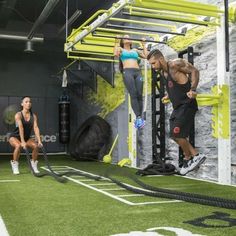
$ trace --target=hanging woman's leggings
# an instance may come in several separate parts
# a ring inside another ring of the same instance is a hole
[[[131,106],[136,116],[137,117],[142,115],[143,103],[143,80],[141,72],[141,70],[137,68],[126,68],[124,69],[123,70],[123,77],[124,83],[130,95],[131,102]]]

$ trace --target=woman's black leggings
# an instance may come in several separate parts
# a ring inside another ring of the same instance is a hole
[[[124,83],[130,95],[131,101],[131,106],[136,116],[140,116],[142,115],[143,103],[143,78],[141,72],[141,70],[136,68],[126,68],[124,69],[123,70],[123,77]]]

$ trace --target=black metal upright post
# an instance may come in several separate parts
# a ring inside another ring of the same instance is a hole
[[[163,97],[165,92],[163,79],[161,74],[157,72],[154,70],[152,70],[152,145],[153,163],[156,163],[165,162],[166,151],[165,150],[165,107],[163,103],[161,102],[161,98]]]
[[[229,11],[228,0],[224,0],[224,5],[225,11],[224,16],[225,14],[225,23],[224,21],[225,29],[225,52],[226,68],[226,72],[229,72],[230,66],[229,49]]]
[[[193,66],[194,64],[194,56],[198,56],[201,54],[199,53],[194,52],[193,47],[188,47],[188,48],[178,53],[178,57],[180,58],[184,58],[183,57],[186,53],[187,55],[188,62],[190,62]],[[194,148],[195,146],[195,125],[194,123],[196,122],[193,122],[193,125],[190,131],[189,140],[189,141]],[[183,162],[184,155],[182,150],[183,149],[179,148],[179,167],[181,167]]]

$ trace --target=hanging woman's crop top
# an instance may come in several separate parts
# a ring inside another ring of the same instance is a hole
[[[130,51],[123,49],[121,54],[120,57],[121,61],[123,62],[123,61],[131,59],[139,61],[138,60],[139,56],[137,52],[134,50],[130,50]]]

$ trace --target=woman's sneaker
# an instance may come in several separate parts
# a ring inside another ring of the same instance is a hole
[[[13,174],[18,175],[19,173],[19,162],[17,161],[12,160],[10,161],[13,173]]]
[[[40,173],[40,172],[37,167],[38,161],[37,160],[35,161],[31,160],[31,165],[33,169],[34,173]]]

